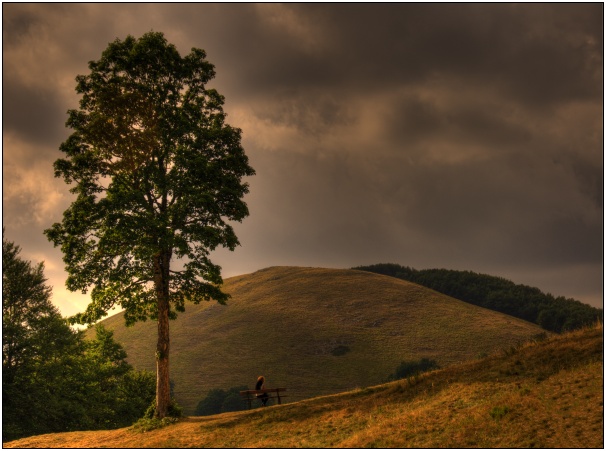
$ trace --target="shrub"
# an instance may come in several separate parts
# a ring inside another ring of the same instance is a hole
[[[156,400],[154,399],[147,409],[143,417],[133,424],[132,429],[138,432],[145,432],[161,428],[177,422],[182,415],[182,408],[177,404],[175,400],[171,398],[167,415],[166,417],[162,419],[155,417],[156,404]]]
[[[217,414],[221,412],[221,408],[224,401],[227,395],[225,391],[221,389],[213,389],[208,392],[206,397],[199,402],[194,413],[197,416],[201,416]]]
[[[245,404],[242,398],[239,394],[239,391],[248,389],[245,387],[233,387],[235,388],[229,389],[223,401],[221,408],[221,412],[232,412],[237,411],[244,410]]]
[[[347,346],[343,345],[339,345],[331,351],[331,354],[334,356],[341,356],[347,354],[350,350],[351,349]]]
[[[168,410],[167,415],[168,418],[180,418],[182,415],[182,407],[178,405],[174,399],[171,399]],[[147,409],[144,415],[143,419],[155,419],[156,402],[155,398]]]
[[[177,422],[179,418],[173,417],[168,416],[162,419],[156,418],[143,418],[139,420],[133,424],[132,429],[139,432],[145,432],[161,428]]]
[[[392,381],[407,378],[418,375],[424,372],[439,368],[439,366],[435,360],[431,360],[426,358],[423,358],[417,361],[403,361],[398,367],[395,372],[388,377],[388,381]]]
[[[502,418],[510,411],[509,407],[505,406],[496,406],[491,409],[490,414],[491,417],[496,420],[500,420]]]
[[[209,391],[206,397],[199,402],[194,413],[197,416],[204,416],[217,414],[225,412],[239,411],[245,409],[245,405],[238,392],[249,389],[245,386],[230,387],[227,391],[222,389],[213,389]]]

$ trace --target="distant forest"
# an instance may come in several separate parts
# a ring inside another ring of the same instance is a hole
[[[503,278],[466,271],[439,269],[418,270],[396,264],[376,264],[352,268],[394,277],[421,285],[460,300],[479,306],[507,314],[537,324],[546,330],[558,333],[577,329],[603,320],[603,310],[592,307],[577,300],[545,294],[537,288],[514,283]]]

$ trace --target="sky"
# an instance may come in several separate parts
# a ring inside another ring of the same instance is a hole
[[[65,316],[84,310],[89,296],[66,291],[62,254],[42,235],[74,200],[62,179],[54,178],[52,163],[63,156],[58,147],[69,135],[66,110],[79,107],[74,77],[89,73],[87,62],[99,59],[109,42],[158,30],[185,56],[194,47],[204,49],[217,74],[209,85],[226,97],[227,123],[243,130],[242,144],[257,175],[247,178],[250,216],[234,227],[242,245],[234,251],[214,251],[211,259],[222,266],[224,278],[282,265],[342,268],[379,263],[396,263],[418,269],[433,268],[468,270],[502,277],[602,308],[604,263],[603,114],[603,3],[463,4],[142,4],[2,4],[2,135],[2,220],[6,238],[22,247],[22,257],[35,263],[43,261],[55,304]]]

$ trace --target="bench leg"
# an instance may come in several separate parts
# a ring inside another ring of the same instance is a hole
[[[279,406],[281,403],[281,399],[279,394],[279,390],[277,393],[278,402]]]

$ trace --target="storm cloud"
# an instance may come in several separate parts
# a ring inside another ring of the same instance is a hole
[[[205,49],[218,74],[210,85],[225,96],[229,123],[243,130],[243,144],[257,175],[248,180],[252,190],[246,198],[251,215],[235,227],[242,245],[235,252],[215,251],[214,258],[227,277],[275,265],[345,267],[389,261],[418,268],[466,269],[500,276],[601,307],[603,294],[603,4],[147,4],[4,4],[3,11],[3,220],[7,238],[22,246],[25,258],[46,262],[46,273],[55,289],[54,300],[64,314],[73,314],[86,305],[86,296],[66,293],[60,252],[47,242],[41,232],[59,219],[71,200],[67,186],[53,176],[52,162],[61,156],[58,147],[70,132],[64,128],[67,109],[78,107],[74,81],[113,39],[160,30],[184,55],[193,47]]]

